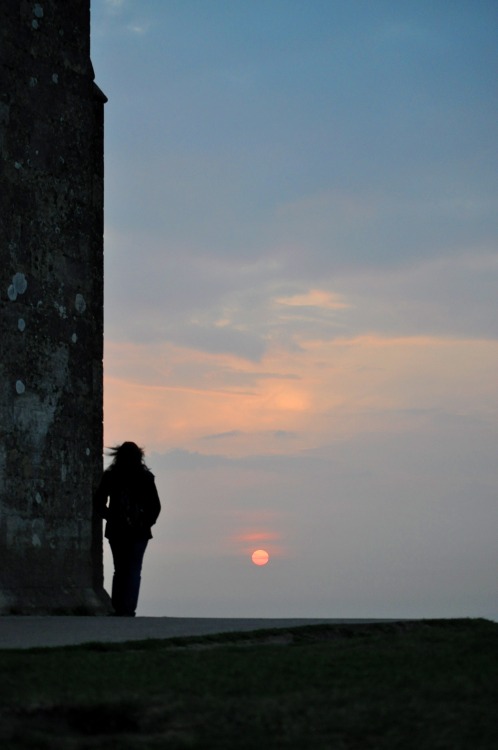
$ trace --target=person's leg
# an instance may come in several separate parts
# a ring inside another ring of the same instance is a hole
[[[131,543],[130,548],[129,563],[126,594],[126,608],[128,614],[134,615],[138,602],[141,579],[141,572],[144,554],[148,543],[147,539],[143,540],[135,540]]]
[[[141,571],[143,559],[148,540],[122,540],[109,540],[113,556],[114,566],[114,571],[112,589],[112,604],[116,614],[126,616],[133,616],[137,607],[141,578]]]
[[[112,550],[114,570],[112,582],[111,602],[116,614],[120,615],[125,614],[126,598],[126,573],[128,566],[127,560],[128,556],[127,545],[120,540],[116,539],[109,539],[109,543]]]

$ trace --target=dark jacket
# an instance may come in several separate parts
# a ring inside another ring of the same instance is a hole
[[[148,469],[144,468],[139,471],[129,472],[118,470],[112,466],[104,472],[99,486],[94,496],[94,507],[97,514],[106,520],[105,536],[109,539],[113,538],[148,539],[152,538],[151,527],[156,521],[161,510],[161,506],[155,483],[154,476]]]

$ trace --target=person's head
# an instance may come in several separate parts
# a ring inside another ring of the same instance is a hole
[[[112,447],[109,451],[109,455],[113,457],[112,466],[120,470],[129,472],[146,468],[144,458],[144,450],[135,443],[130,441],[126,441],[120,445]]]

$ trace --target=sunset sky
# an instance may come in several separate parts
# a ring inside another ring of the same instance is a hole
[[[145,447],[164,507],[145,558],[139,614],[176,616],[429,617],[480,616],[498,618],[498,6],[495,0],[194,0],[92,0],[92,57],[98,85],[106,92],[105,319],[105,446],[132,439]],[[268,565],[254,566],[250,555],[259,548],[270,554]],[[107,582],[112,567],[106,552]]]

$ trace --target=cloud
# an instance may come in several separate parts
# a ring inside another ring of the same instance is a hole
[[[144,36],[150,29],[151,21],[136,16],[138,8],[143,15],[144,10],[143,3],[138,4],[130,0],[101,0],[92,3],[92,20],[93,36],[105,36],[107,45],[112,45],[112,39],[118,36],[123,36],[123,31],[128,38],[132,35],[136,37]],[[148,14],[150,14],[151,9],[149,4]],[[114,85],[109,89],[114,92]]]
[[[351,305],[340,300],[338,296],[326,291],[318,289],[312,289],[307,292],[302,294],[296,294],[285,297],[281,297],[276,300],[277,304],[293,307],[315,307],[330,310],[341,310],[348,309]]]
[[[203,440],[213,440],[222,441],[242,438],[244,437],[248,437],[256,443],[259,439],[267,437],[275,438],[285,440],[292,439],[297,437],[297,433],[287,430],[279,430],[249,434],[239,430],[231,430],[231,431],[210,435],[206,435],[201,438]]]
[[[493,206],[496,202],[485,190],[476,185],[456,185],[450,174],[455,170],[449,167],[447,176],[430,174],[402,186],[380,186],[364,195],[365,187],[350,195],[333,191],[307,196],[280,206],[274,218],[273,241],[276,246],[288,248],[288,264],[295,274],[306,273],[306,266],[323,275],[361,269],[386,269],[408,266],[437,258],[457,258],[468,253],[470,248],[478,252],[492,247],[492,239],[498,227]]]
[[[106,445],[115,444],[124,439],[133,439],[157,451],[176,448],[202,454],[216,453],[215,445],[222,445],[226,458],[241,458],[264,453],[271,457],[314,450],[326,443],[346,440],[355,435],[365,433],[389,434],[420,426],[431,432],[434,423],[426,416],[440,412],[481,420],[483,424],[491,424],[497,404],[495,374],[498,366],[498,342],[493,340],[469,340],[429,337],[385,337],[373,335],[357,337],[302,341],[299,351],[269,348],[261,362],[253,363],[224,354],[208,355],[204,352],[167,345],[147,346],[107,345],[105,385]],[[293,435],[292,440],[284,440],[283,435]]]
[[[341,289],[345,298],[352,301],[353,305],[347,316],[349,330],[360,332],[368,326],[371,330],[388,332],[392,335],[425,335],[468,339],[473,337],[498,339],[498,299],[494,292],[498,281],[498,258],[493,249],[470,249],[458,257],[428,259],[413,265],[409,268],[385,269],[381,272],[365,271],[336,278],[336,286]]]
[[[205,440],[217,440],[231,438],[229,439],[240,437],[243,433],[239,430],[231,430],[231,431],[209,435],[203,436],[202,439]]]
[[[104,0],[105,5],[106,9],[111,12],[116,13],[122,10],[127,4],[129,0]]]
[[[144,35],[148,32],[149,28],[149,24],[130,23],[126,28],[132,33],[140,36]]]
[[[163,344],[216,356],[225,355],[259,365],[253,371],[246,365],[239,367],[238,384],[244,379],[250,389],[254,382],[254,373],[260,371],[263,379],[267,354],[271,349],[301,353],[306,342],[312,340],[328,341],[374,333],[382,337],[425,336],[447,338],[498,338],[498,299],[494,291],[498,278],[498,263],[494,252],[469,250],[457,257],[428,259],[396,268],[344,270],[328,277],[322,273],[319,287],[293,278],[292,270],[281,266],[276,271],[270,263],[257,261],[249,266],[237,260],[207,263],[188,254],[144,254],[135,249],[141,243],[124,237],[122,244],[114,239],[108,243],[106,266],[106,335],[109,340],[150,344],[154,351]],[[226,370],[227,383],[234,382],[234,367]],[[284,378],[283,369],[279,365],[275,371]],[[127,261],[124,265],[121,259],[126,251]],[[287,370],[286,377],[297,376]]]

